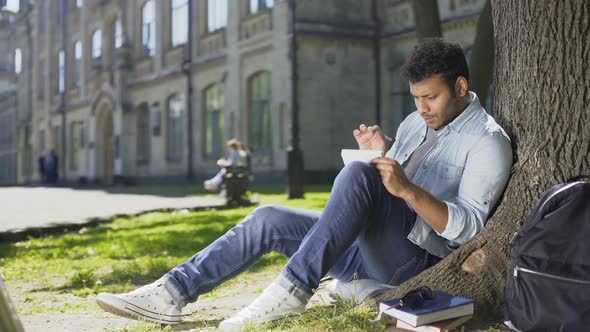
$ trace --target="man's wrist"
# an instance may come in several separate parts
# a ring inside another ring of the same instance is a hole
[[[414,183],[410,182],[409,182],[405,189],[401,193],[400,197],[410,205],[415,202],[417,195],[417,187]]]

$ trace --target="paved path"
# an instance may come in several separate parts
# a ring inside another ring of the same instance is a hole
[[[167,196],[154,194],[128,193],[111,193],[101,190],[84,190],[65,188],[49,188],[9,187],[0,189],[0,233],[21,231],[28,228],[49,227],[61,224],[83,224],[94,218],[107,218],[115,215],[126,214],[134,214],[147,211],[171,208],[176,209],[215,206],[221,206],[225,204],[225,200],[215,196],[183,196],[171,197],[169,192]],[[133,188],[137,192],[138,188]]]

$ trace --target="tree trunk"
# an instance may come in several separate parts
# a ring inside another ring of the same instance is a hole
[[[419,40],[431,37],[442,37],[442,33],[439,14],[438,4],[436,0],[413,0],[412,3],[416,28],[416,33]]]
[[[377,297],[375,301],[396,298],[421,284],[476,299],[476,323],[497,322],[501,319],[510,238],[521,226],[531,209],[544,191],[572,176],[590,173],[590,0],[520,0],[516,1],[493,1],[493,19],[496,48],[496,97],[495,110],[496,118],[511,137],[516,157],[512,176],[499,207],[480,234],[435,266],[403,284],[398,288]]]
[[[492,78],[494,59],[494,41],[492,15],[491,0],[487,0],[480,16],[478,20],[476,36],[471,55],[470,68],[469,88],[477,94],[481,104],[485,106],[488,95],[488,89]]]

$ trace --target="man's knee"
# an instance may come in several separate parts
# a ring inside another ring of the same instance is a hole
[[[283,213],[281,207],[277,205],[264,205],[256,208],[242,223],[246,225],[268,226],[272,224],[276,220],[280,220]]]
[[[345,166],[339,173],[338,177],[357,181],[362,180],[375,180],[380,179],[379,174],[375,166],[371,164],[359,161],[353,161]]]
[[[252,213],[254,215],[258,217],[266,218],[269,216],[281,213],[281,206],[277,205],[272,205],[268,204],[270,205],[263,205],[256,208]]]

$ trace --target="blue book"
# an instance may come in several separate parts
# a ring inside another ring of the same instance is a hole
[[[436,292],[437,298],[433,300],[427,300],[422,307],[414,310],[407,306],[399,306],[399,299],[381,302],[379,306],[379,311],[395,318],[411,325],[415,327],[426,324],[463,316],[472,315],[474,311],[474,304],[472,299],[452,295],[438,289]]]

